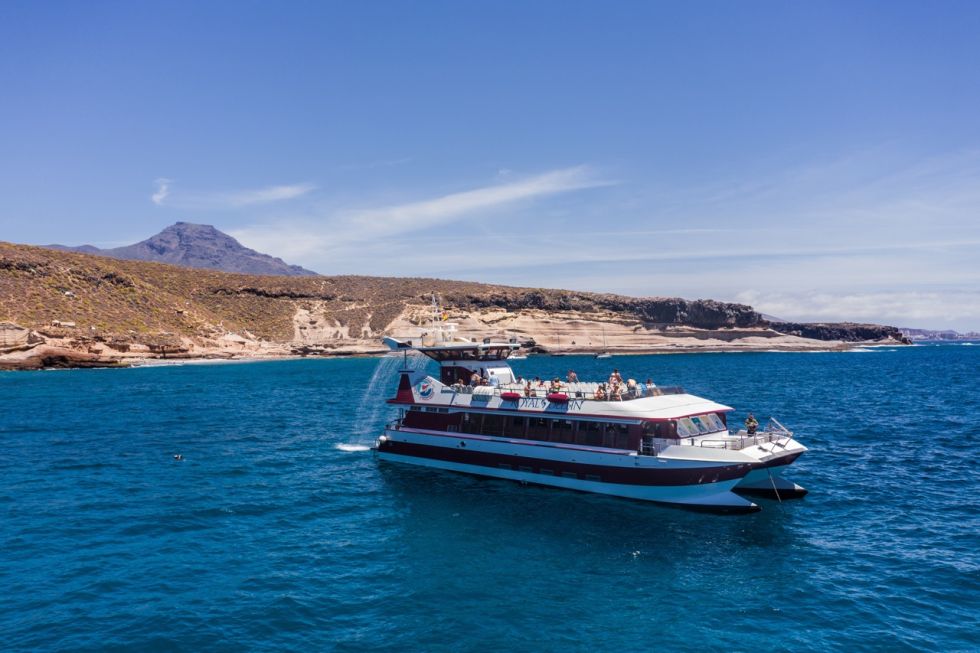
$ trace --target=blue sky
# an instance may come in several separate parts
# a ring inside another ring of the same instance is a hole
[[[785,319],[877,321],[905,326],[980,329],[980,26],[980,3],[868,2],[541,2],[526,3],[281,2],[131,3],[0,3],[0,239],[14,242],[116,245],[139,241],[176,220],[214,224],[250,246],[324,273],[432,276],[522,285],[743,301]]]

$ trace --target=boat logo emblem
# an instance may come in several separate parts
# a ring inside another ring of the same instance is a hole
[[[432,397],[434,389],[433,385],[428,382],[422,382],[419,386],[419,394],[422,399],[428,399]]]

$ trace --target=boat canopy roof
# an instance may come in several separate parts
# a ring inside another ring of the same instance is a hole
[[[693,415],[711,413],[730,412],[733,408],[704,398],[689,394],[674,394],[640,398],[622,402],[614,401],[597,402],[590,404],[590,409],[598,404],[602,413],[626,417],[633,417],[645,419],[676,419]]]
[[[392,338],[385,338],[383,342],[395,351],[409,349],[417,351],[441,363],[460,361],[497,361],[506,359],[511,353],[520,348],[520,344],[515,342],[494,342],[486,341],[481,343],[471,342],[447,342],[429,346],[417,345],[409,341],[402,341]]]
[[[433,347],[420,347],[416,349],[420,352],[439,362],[472,361],[496,361],[505,359],[520,345],[504,343],[492,343],[484,345],[445,345]]]

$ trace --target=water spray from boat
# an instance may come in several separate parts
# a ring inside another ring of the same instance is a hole
[[[381,399],[389,395],[397,373],[403,370],[420,371],[428,365],[429,359],[417,352],[405,351],[407,352],[392,352],[379,358],[356,411],[356,431],[349,443],[338,445],[338,449],[346,451],[357,451],[368,450],[383,428],[385,422],[397,413],[397,409],[392,408]]]

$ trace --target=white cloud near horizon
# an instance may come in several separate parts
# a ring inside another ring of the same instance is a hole
[[[975,328],[968,325],[980,323],[980,291],[955,290],[939,292],[913,291],[831,293],[817,292],[789,293],[761,293],[757,291],[747,291],[736,296],[736,301],[752,305],[756,310],[779,318],[803,321],[839,321],[841,315],[847,315],[849,321],[887,323],[894,326],[916,328],[943,328],[958,327],[962,329]]]
[[[453,278],[521,286],[566,288],[647,296],[674,296],[751,302],[758,309],[786,319],[885,322],[909,327],[980,329],[977,293],[980,281],[980,151],[961,151],[922,158],[887,145],[824,161],[790,165],[770,162],[764,170],[738,170],[727,176],[670,184],[670,178],[652,175],[645,182],[616,185],[584,166],[556,170],[529,177],[497,173],[494,184],[419,200],[364,209],[318,211],[290,220],[279,217],[231,232],[245,244],[328,274],[364,274]],[[570,191],[611,185],[607,192],[568,197]]]

